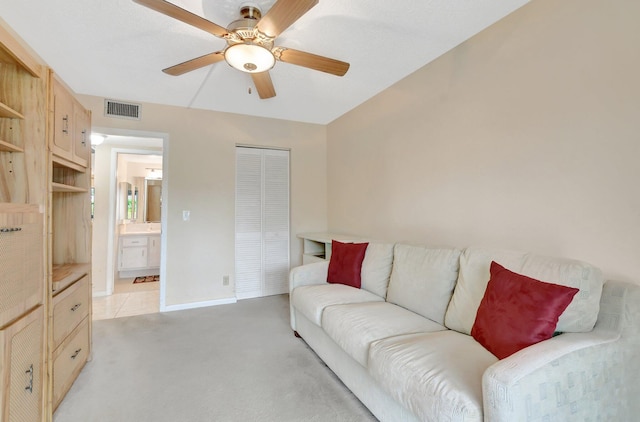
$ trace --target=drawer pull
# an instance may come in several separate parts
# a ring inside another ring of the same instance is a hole
[[[25,373],[29,375],[29,383],[25,388],[25,390],[31,392],[29,393],[33,393],[33,375],[34,371],[33,368],[33,364],[31,364],[29,368]]]
[[[70,116],[66,115],[62,118],[63,122],[63,127],[62,131],[64,134],[68,134],[69,132],[69,117]]]
[[[75,312],[81,305],[81,303],[77,303],[79,304],[76,304],[71,308],[70,309],[71,312]]]
[[[75,359],[79,354],[81,352],[82,348],[78,348],[80,349],[77,349],[71,357],[71,359]]]
[[[18,227],[2,227],[4,228],[0,228],[0,233],[2,233],[17,232],[22,231],[22,228]]]

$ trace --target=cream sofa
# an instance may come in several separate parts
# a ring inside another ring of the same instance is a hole
[[[382,421],[631,421],[640,416],[640,391],[638,380],[640,373],[640,286],[614,281],[603,282],[599,269],[582,262],[537,256],[525,253],[479,249],[431,248],[399,244],[370,243],[361,268],[362,288],[358,289],[340,284],[326,284],[328,261],[293,268],[290,274],[290,298],[291,326],[375,416]],[[489,277],[489,264],[493,260],[517,272],[537,279],[579,288],[579,292],[560,317],[557,328],[562,334],[528,347],[502,360],[498,360],[469,334]]]

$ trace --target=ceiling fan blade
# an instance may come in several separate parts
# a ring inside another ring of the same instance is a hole
[[[275,91],[269,72],[265,71],[266,72],[255,73],[251,73],[252,78],[259,95],[260,99],[265,99],[273,97],[276,95]]]
[[[218,37],[223,37],[228,34],[228,30],[212,22],[164,0],[132,0],[135,2],[156,11],[186,23],[202,30],[210,33]]]
[[[200,68],[209,65],[219,62],[224,60],[224,52],[215,52],[192,59],[171,67],[164,69],[163,68],[163,72],[173,76],[178,76],[183,74]]]
[[[277,47],[274,51],[278,60],[288,63],[316,70],[339,76],[344,76],[350,67],[350,64],[345,62],[297,50],[281,47]]]
[[[262,19],[258,23],[257,27],[260,32],[270,37],[276,37],[290,26],[308,11],[317,4],[319,0],[277,0],[276,2]]]

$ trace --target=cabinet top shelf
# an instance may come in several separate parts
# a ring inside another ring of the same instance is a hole
[[[0,61],[7,63],[17,64],[33,76],[37,78],[41,78],[42,66],[38,64],[22,45],[16,40],[2,24],[0,20]]]

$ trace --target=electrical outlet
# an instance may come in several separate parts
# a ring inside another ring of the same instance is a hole
[[[229,277],[230,276],[226,275],[224,276],[223,277],[223,286],[228,286],[229,284]]]

